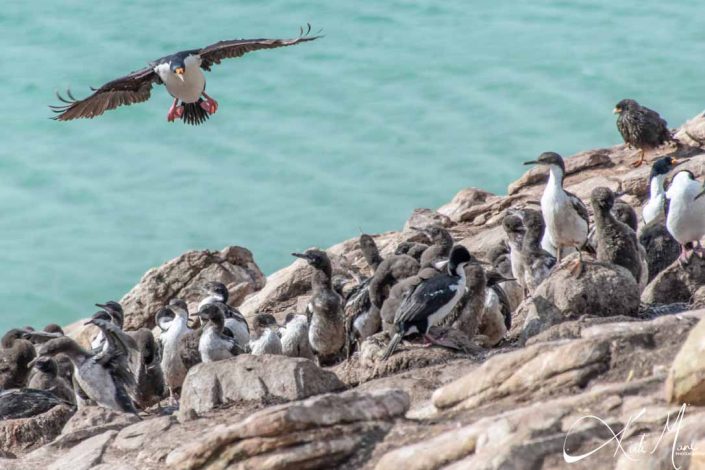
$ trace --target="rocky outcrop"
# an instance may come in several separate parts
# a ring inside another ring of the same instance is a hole
[[[386,362],[379,358],[389,339],[384,333],[368,338],[350,360],[323,371],[309,361],[270,356],[238,358],[199,366],[191,371],[181,398],[182,413],[170,416],[171,406],[141,414],[143,420],[89,410],[79,413],[56,439],[56,429],[48,425],[45,437],[35,427],[25,434],[39,440],[36,445],[0,450],[0,469],[60,468],[71,460],[102,470],[123,470],[259,468],[471,469],[524,468],[639,468],[699,468],[705,454],[705,409],[701,371],[702,311],[686,311],[689,303],[705,306],[705,263],[696,257],[688,266],[672,265],[655,278],[640,300],[634,280],[621,268],[598,263],[586,254],[583,273],[576,279],[560,266],[514,314],[511,336],[492,349],[480,348],[470,338],[452,337],[453,348],[424,347],[409,337]],[[303,311],[308,300],[311,270],[300,261],[270,276],[265,287],[249,253],[234,247],[232,253],[191,252],[150,272],[126,299],[130,326],[151,322],[149,309],[178,294],[193,303],[190,290],[205,279],[219,279],[228,284],[235,304],[242,300],[242,292],[252,292],[240,307],[248,315],[261,311],[273,312],[280,322],[287,311]],[[416,210],[403,227],[441,224],[476,256],[483,257],[505,240],[501,222],[508,208],[537,206],[546,176],[545,170],[531,170],[510,186],[509,196],[493,195],[477,189],[462,190],[440,210]],[[639,211],[648,190],[648,167],[630,168],[634,151],[621,145],[582,153],[567,159],[566,189],[584,198],[595,185],[608,186]],[[369,273],[356,237],[328,248],[336,276]],[[700,147],[650,151],[649,161],[667,151],[687,160],[681,167],[701,178],[705,173],[705,156]],[[402,229],[373,236],[383,256],[389,256],[401,241],[423,241],[423,234]],[[676,135],[689,145],[705,144],[705,115],[688,122]],[[566,458],[589,454],[584,460],[568,465]]]
[[[333,468],[354,455],[371,451],[375,442],[381,440],[391,427],[393,419],[403,416],[409,406],[409,398],[403,391],[393,390],[368,394],[353,392],[325,395],[260,411],[238,424],[209,432],[183,448],[174,451],[166,458],[166,464],[176,469],[184,470],[232,468],[266,468],[273,469],[296,468]]]
[[[231,359],[200,364],[190,370],[184,382],[180,406],[181,416],[189,416],[195,413],[200,414],[228,404],[246,402],[255,402],[261,406],[306,398],[313,395],[340,390],[345,388],[336,375],[315,365],[311,360],[270,355],[255,356],[251,355],[240,355]]]
[[[74,408],[68,405],[60,405],[54,407],[42,414],[29,418],[4,420],[0,420],[0,451],[10,455],[21,454],[46,444],[60,434],[62,429],[73,413]]]
[[[230,294],[229,304],[238,306],[246,296],[262,288],[266,279],[256,264],[250,251],[242,247],[230,246],[219,252],[206,250],[202,251],[190,251],[157,268],[147,271],[138,284],[120,300],[125,312],[125,329],[132,330],[143,327],[150,328],[154,327],[154,314],[172,298],[182,298],[189,304],[190,310],[194,310],[201,295],[197,288],[209,281],[220,281],[226,285]]]
[[[566,267],[578,255],[570,255],[562,265],[540,284],[533,296],[523,303],[514,314],[513,327],[510,335],[526,340],[551,326],[569,319],[576,319],[584,315],[602,316],[606,317],[619,315],[626,316],[634,316],[638,314],[640,302],[638,285],[628,271],[620,266],[595,261],[584,255],[583,271],[577,279]]]
[[[671,403],[687,403],[693,405],[705,405],[705,363],[703,359],[705,351],[705,321],[701,320],[691,331],[671,366],[665,386],[666,399]]]

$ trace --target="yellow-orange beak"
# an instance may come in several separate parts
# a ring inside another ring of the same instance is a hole
[[[613,109],[613,113],[616,114],[617,114],[621,113],[621,109],[616,107]]]
[[[184,72],[184,68],[183,67],[179,67],[175,69],[174,68],[174,72],[183,82],[184,78],[183,76]]]

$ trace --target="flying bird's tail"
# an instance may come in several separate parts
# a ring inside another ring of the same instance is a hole
[[[400,342],[402,338],[402,334],[396,333],[392,338],[383,356],[383,360],[387,360],[394,352]]]
[[[199,125],[205,122],[210,116],[207,111],[202,108],[200,104],[203,100],[199,98],[198,102],[190,103],[182,103],[184,110],[182,117],[183,122],[187,124],[194,125]]]

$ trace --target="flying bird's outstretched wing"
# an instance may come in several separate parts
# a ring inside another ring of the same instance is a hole
[[[107,83],[97,89],[87,98],[80,100],[75,99],[69,90],[67,91],[68,99],[57,93],[57,97],[66,105],[50,106],[52,111],[59,114],[52,119],[66,121],[81,118],[91,118],[101,115],[106,111],[114,109],[120,106],[143,102],[149,99],[152,85],[161,81],[151,66],[149,66]]]
[[[299,37],[292,39],[241,39],[222,41],[208,46],[199,50],[192,51],[200,56],[202,60],[201,67],[205,70],[210,71],[213,64],[219,64],[223,59],[240,57],[249,52],[264,49],[270,49],[291,46],[304,42],[315,40],[321,37],[317,35],[310,36],[311,27],[308,23],[306,31],[301,27]]]

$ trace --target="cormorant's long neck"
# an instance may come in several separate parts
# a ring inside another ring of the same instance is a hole
[[[650,199],[653,199],[659,196],[663,196],[665,194],[664,187],[664,183],[665,175],[657,175],[651,178],[650,185]]]
[[[364,250],[363,254],[366,260],[366,261],[373,271],[376,271],[379,266],[383,260],[379,253],[378,249],[375,247],[368,250]]]
[[[326,289],[332,289],[332,274],[329,270],[325,269],[316,269],[313,274],[311,284],[312,282],[312,289],[315,291]]]
[[[608,223],[616,223],[616,220],[612,214],[610,209],[599,208],[595,208],[594,213],[594,218],[596,227],[604,227]]]
[[[435,244],[441,247],[445,251],[450,252],[453,246],[454,242],[452,236],[445,230],[441,232],[440,240],[437,240]]]
[[[541,247],[541,241],[545,228],[537,225],[528,226],[526,231],[524,235],[523,246],[526,249],[533,251],[539,250]]]
[[[557,188],[562,190],[563,186],[564,173],[562,169],[557,165],[550,165],[550,173],[548,183],[549,186],[553,186]]]

